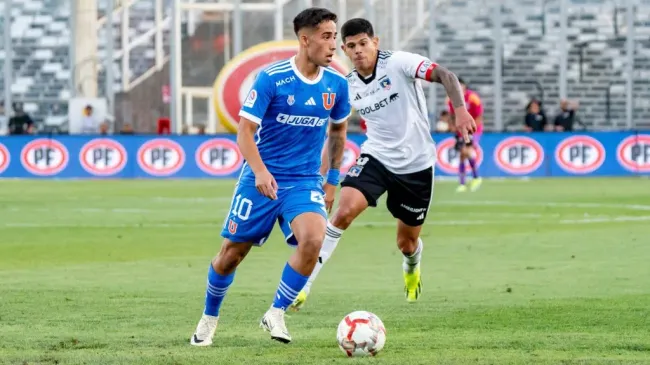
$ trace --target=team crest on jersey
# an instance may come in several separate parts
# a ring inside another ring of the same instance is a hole
[[[384,76],[378,80],[379,82],[379,84],[383,89],[388,90],[391,88],[391,82],[387,75]]]
[[[295,96],[293,95],[289,95],[287,99],[288,106],[289,104],[290,106],[294,104],[295,102]]]
[[[214,83],[212,97],[214,108],[221,124],[231,132],[237,132],[237,127],[239,120],[239,111],[246,100],[259,71],[279,61],[295,56],[300,46],[298,41],[272,41],[259,44],[247,49],[231,59],[221,70]],[[331,67],[344,75],[349,73],[349,67],[335,55]],[[276,87],[292,82],[290,78],[276,81]]]
[[[336,93],[324,93],[322,94],[323,100],[323,106],[326,110],[330,110],[334,107],[336,97]]]

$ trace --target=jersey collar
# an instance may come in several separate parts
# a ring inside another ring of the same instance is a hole
[[[302,81],[307,84],[316,84],[320,82],[322,78],[324,72],[323,67],[319,67],[319,71],[318,75],[315,79],[311,80],[302,75],[301,73],[298,69],[295,62],[295,56],[294,56],[290,58],[290,64],[294,72],[298,78]]]
[[[365,78],[358,73],[359,72],[355,70],[355,72],[360,80],[366,84],[366,85],[371,83],[375,78],[376,77],[377,67],[379,60],[379,56],[381,52],[382,51],[378,50],[372,74],[369,77]]]

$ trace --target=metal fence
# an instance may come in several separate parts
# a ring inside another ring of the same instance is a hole
[[[106,100],[115,131],[129,123],[141,132],[154,132],[158,117],[171,117],[177,132],[216,131],[229,130],[222,116],[228,112],[214,100],[222,96],[241,101],[256,72],[254,68],[234,86],[215,88],[215,81],[224,68],[237,68],[243,64],[245,51],[263,42],[295,39],[290,20],[307,6],[325,6],[337,12],[342,21],[354,17],[366,17],[374,23],[383,48],[400,49],[425,54],[459,74],[481,95],[486,109],[485,121],[488,129],[499,130],[521,128],[527,101],[533,97],[543,100],[549,118],[557,113],[560,99],[566,98],[580,101],[578,116],[590,129],[650,129],[650,0],[363,0],[265,0],[261,1],[155,0],[100,0],[94,11],[82,0],[6,0],[1,6],[4,34],[0,59],[3,65],[4,115],[10,114],[12,101],[24,102],[29,112],[45,126],[66,130],[69,101],[97,90],[96,96]],[[432,122],[446,106],[442,86],[430,86],[429,107]],[[97,44],[87,43],[94,33]]]

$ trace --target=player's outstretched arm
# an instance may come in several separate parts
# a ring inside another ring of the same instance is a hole
[[[244,158],[254,173],[256,180],[256,188],[261,194],[271,199],[277,199],[277,193],[278,187],[274,178],[270,173],[262,160],[257,146],[255,142],[255,133],[260,125],[246,118],[242,117],[239,123],[237,137],[237,144]]]
[[[453,72],[442,66],[431,63],[428,69],[424,71],[427,81],[439,83],[443,85],[454,109],[455,121],[456,128],[463,134],[466,142],[469,142],[469,134],[476,131],[476,123],[468,111],[465,102],[465,96],[458,78]]]
[[[330,123],[330,124],[327,142],[328,160],[329,169],[327,181],[324,187],[325,195],[325,203],[328,213],[331,212],[335,198],[336,185],[338,185],[338,180],[345,147],[347,132],[347,120],[339,123]]]

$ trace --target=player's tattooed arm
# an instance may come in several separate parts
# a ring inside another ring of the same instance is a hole
[[[439,83],[443,85],[454,109],[465,107],[465,99],[463,90],[457,76],[452,72],[443,66],[437,65],[430,74],[429,81]]]
[[[343,157],[346,139],[347,131],[347,121],[341,123],[330,123],[330,127],[328,139],[329,170],[338,170],[340,169]]]

